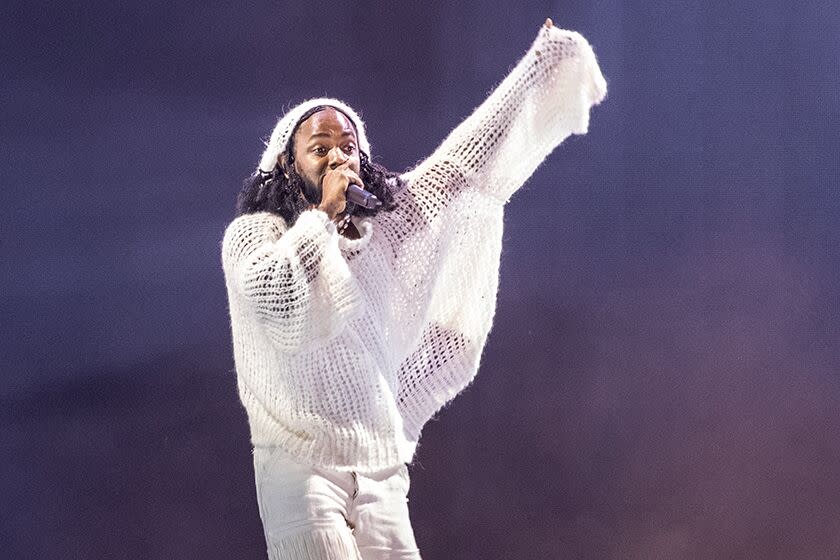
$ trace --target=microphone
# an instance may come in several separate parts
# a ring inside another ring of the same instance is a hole
[[[367,209],[376,209],[383,203],[373,194],[363,189],[354,183],[350,183],[345,192],[346,200]]]

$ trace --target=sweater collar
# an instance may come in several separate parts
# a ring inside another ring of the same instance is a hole
[[[350,239],[343,236],[339,236],[339,248],[344,251],[353,252],[361,251],[369,242],[372,235],[373,227],[373,222],[370,217],[362,216],[354,216],[350,218],[362,237],[358,239]]]

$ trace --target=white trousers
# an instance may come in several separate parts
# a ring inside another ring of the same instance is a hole
[[[409,518],[407,499],[410,483],[408,470],[405,464],[372,473],[342,472],[308,466],[297,462],[278,447],[258,447],[253,450],[257,498],[267,544],[268,556],[270,560],[328,560],[339,559],[362,560],[421,560]]]

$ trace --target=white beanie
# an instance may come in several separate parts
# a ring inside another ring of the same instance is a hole
[[[267,173],[273,171],[277,163],[278,156],[286,150],[292,134],[302,116],[310,109],[320,105],[331,106],[345,114],[355,126],[359,148],[363,152],[370,158],[370,148],[365,131],[364,123],[356,112],[342,101],[331,98],[317,98],[307,100],[290,109],[286,114],[281,117],[274,129],[260,160],[257,171]]]

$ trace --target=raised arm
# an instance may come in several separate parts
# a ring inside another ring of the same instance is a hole
[[[274,345],[283,352],[293,352],[313,344],[321,343],[338,334],[361,305],[361,294],[340,251],[335,226],[324,212],[317,210],[306,210],[288,230],[279,216],[264,212],[240,216],[230,223],[225,232],[222,244],[222,258],[231,304],[236,300],[244,313],[253,313]]]
[[[503,203],[525,182],[547,155],[569,135],[587,133],[590,108],[606,96],[606,84],[591,47],[584,37],[577,32],[559,29],[547,18],[530,48],[509,74],[483,103],[449,135],[435,151],[413,171],[417,176],[442,167],[456,167],[468,183],[491,194]]]

